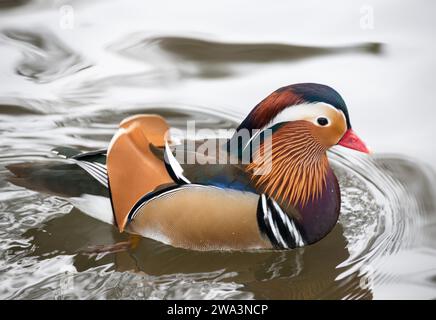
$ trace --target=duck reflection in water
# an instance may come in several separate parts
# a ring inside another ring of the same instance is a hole
[[[30,239],[35,249],[27,254],[41,259],[47,259],[61,254],[74,255],[74,267],[80,272],[100,266],[113,264],[113,271],[134,273],[141,275],[176,277],[180,274],[202,274],[221,270],[228,275],[220,280],[244,285],[242,291],[251,292],[256,299],[339,299],[343,298],[372,299],[371,289],[366,284],[365,276],[352,273],[339,277],[347,267],[337,267],[350,256],[341,224],[337,224],[330,234],[316,244],[290,251],[275,251],[271,250],[247,252],[239,251],[233,252],[217,251],[201,252],[176,248],[145,238],[139,238],[136,244],[129,248],[120,246],[120,251],[100,254],[89,254],[96,246],[123,243],[129,240],[129,235],[121,234],[109,225],[89,217],[78,210],[73,208],[72,213],[49,220],[44,226],[28,230],[23,236]]]

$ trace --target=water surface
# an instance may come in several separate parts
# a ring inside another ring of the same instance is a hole
[[[375,25],[374,30],[362,30],[359,26],[361,3],[357,1],[336,7],[311,1],[297,4],[263,2],[254,7],[247,2],[236,5],[232,2],[203,5],[131,1],[7,1],[0,4],[0,251],[0,299],[219,299],[327,299],[436,298],[436,252],[435,151],[431,143],[434,136],[434,69],[433,20],[428,13],[435,4],[423,1],[413,7],[390,2],[374,7]],[[6,164],[53,158],[52,147],[67,146],[88,150],[106,147],[121,120],[127,116],[139,113],[157,113],[165,116],[174,128],[184,128],[187,120],[196,120],[197,128],[233,128],[258,101],[275,89],[286,84],[308,81],[326,83],[338,89],[347,101],[354,127],[376,152],[370,158],[337,147],[328,155],[339,180],[343,199],[339,223],[327,237],[315,245],[291,251],[241,252],[196,252],[175,248],[144,238],[136,248],[116,253],[89,254],[89,249],[101,245],[111,245],[127,240],[128,235],[119,233],[114,227],[92,219],[73,207],[64,199],[23,189],[7,182]],[[73,27],[63,20],[71,8],[74,14]]]

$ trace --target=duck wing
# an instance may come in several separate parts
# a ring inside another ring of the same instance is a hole
[[[253,185],[251,176],[245,169],[245,165],[240,164],[230,161],[229,156],[222,151],[228,140],[216,139],[216,142],[209,138],[208,142],[217,147],[214,153],[202,151],[201,145],[204,144],[204,140],[191,141],[187,140],[178,145],[161,147],[151,146],[151,150],[155,156],[165,163],[168,172],[176,184],[181,184],[191,183],[226,188],[243,191],[257,193],[255,186]]]

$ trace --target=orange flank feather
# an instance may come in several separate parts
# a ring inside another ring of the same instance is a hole
[[[131,116],[121,121],[119,127],[122,128],[127,129],[134,124],[140,126],[144,132],[146,136],[148,141],[155,146],[160,147],[164,147],[166,139],[170,140],[169,133],[169,127],[165,119],[158,115],[152,114],[140,114],[138,115]]]
[[[172,179],[167,172],[164,162],[155,157],[150,148],[149,136],[157,145],[165,141],[163,136],[167,130],[168,126],[164,120],[158,116],[139,115],[125,120],[120,124],[120,128],[112,140],[108,150],[107,161],[107,166],[109,181],[111,189],[112,203],[115,217],[118,228],[122,232],[127,222],[128,214],[130,210],[141,197],[162,185],[173,183]]]

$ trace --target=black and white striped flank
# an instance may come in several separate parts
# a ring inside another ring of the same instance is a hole
[[[274,247],[278,249],[290,249],[304,246],[305,244],[303,237],[297,227],[292,218],[282,210],[275,200],[268,197],[264,194],[262,194],[259,199],[257,211],[257,219],[260,230],[262,234],[266,235]]]

